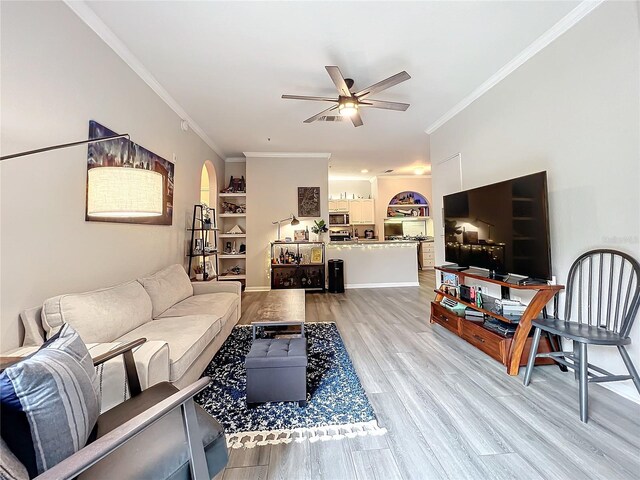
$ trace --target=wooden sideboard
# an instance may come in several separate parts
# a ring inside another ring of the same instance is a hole
[[[448,309],[440,304],[444,297],[450,298],[466,306],[502,321],[509,322],[513,320],[462,300],[441,290],[435,290],[436,298],[431,304],[431,313],[430,322],[439,324],[481,350],[506,366],[509,375],[518,375],[519,367],[526,365],[532,339],[529,335],[531,328],[531,321],[541,315],[543,309],[556,293],[563,289],[563,286],[542,284],[530,285],[520,285],[515,282],[510,282],[492,278],[482,271],[472,269],[461,271],[450,270],[444,267],[435,267],[436,270],[457,275],[460,283],[465,284],[465,278],[477,280],[517,290],[536,291],[535,295],[529,304],[519,321],[514,337],[505,337],[484,327],[482,323],[469,320],[458,316]],[[544,336],[540,343],[539,352],[550,352],[556,349]],[[538,358],[535,364],[553,364],[553,358]]]

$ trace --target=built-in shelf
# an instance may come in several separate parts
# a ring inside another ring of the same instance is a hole
[[[229,192],[231,193],[221,193],[217,195],[221,198],[234,197],[246,197],[246,192],[239,192],[233,193]]]
[[[246,254],[221,254],[217,257],[220,259],[231,259],[231,258],[235,259],[239,259],[246,258]]]
[[[247,236],[246,234],[219,234],[219,238],[243,238]]]
[[[234,213],[222,213],[224,214],[219,214],[219,217],[223,218],[240,217],[246,217],[246,213],[240,213],[242,214]]]
[[[218,228],[187,228],[187,231],[194,231],[198,232],[203,231],[203,232],[212,231],[217,231],[220,229]]]
[[[232,274],[223,274],[225,275],[220,275],[218,278],[219,281],[232,280],[245,280],[247,275],[243,274],[238,274],[240,275]]]

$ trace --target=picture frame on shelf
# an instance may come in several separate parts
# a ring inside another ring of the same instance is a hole
[[[204,264],[204,269],[205,277],[209,278],[214,277],[218,274],[217,273],[213,264],[210,260],[207,260]]]
[[[322,248],[320,247],[315,247],[311,249],[311,257],[310,262],[313,264],[318,264],[322,263],[323,259],[322,258]]]
[[[299,230],[295,230],[294,233],[294,240],[297,241],[305,241],[306,239],[306,231],[303,229]]]

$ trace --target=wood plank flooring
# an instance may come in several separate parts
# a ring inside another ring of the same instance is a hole
[[[522,377],[509,377],[502,365],[439,326],[429,324],[429,303],[433,297],[434,272],[420,272],[421,287],[349,290],[344,294],[307,293],[306,298],[306,318],[308,322],[335,320],[380,423],[390,432],[382,437],[363,437],[335,441],[268,446],[230,451],[230,462],[215,480],[250,479],[324,479],[328,480],[411,479],[610,479],[640,479],[640,406],[597,385],[590,385],[590,421],[586,425],[579,422],[577,385],[571,373],[562,373],[556,366],[536,367],[530,388],[522,386]],[[243,296],[242,324],[250,322],[266,293],[248,293]]]

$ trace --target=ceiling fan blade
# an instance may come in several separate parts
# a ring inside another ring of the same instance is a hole
[[[365,107],[393,110],[401,111],[405,111],[409,108],[410,104],[395,102],[384,101],[378,100],[368,100],[360,102],[359,101],[359,105]]]
[[[359,99],[363,99],[370,95],[382,91],[407,80],[411,78],[409,74],[405,70],[399,73],[377,83],[356,93],[355,96]]]
[[[350,117],[354,127],[358,127],[363,125],[363,122],[359,112],[356,112],[355,114]]]
[[[337,103],[339,101],[338,100],[334,98],[324,97],[308,96],[290,95],[282,95],[282,97],[280,98],[287,99],[303,100],[320,101],[324,101]]]
[[[348,97],[352,96],[350,91],[340,70],[337,66],[327,66],[325,67],[331,78],[338,90],[341,96],[345,96]]]
[[[302,123],[311,123],[315,121],[319,118],[331,111],[335,110],[339,107],[336,105],[324,110],[317,114],[303,121],[305,122]]]

